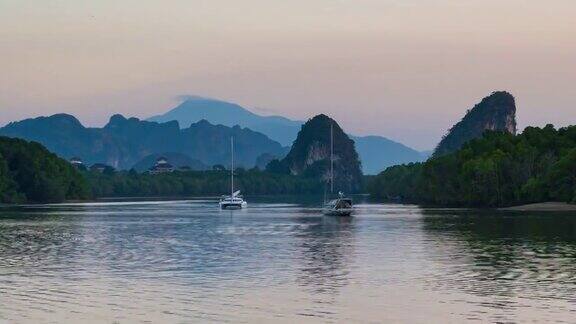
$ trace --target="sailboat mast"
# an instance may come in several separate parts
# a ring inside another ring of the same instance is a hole
[[[231,137],[231,198],[233,198],[234,188],[234,139],[235,138]]]
[[[331,120],[330,127],[330,135],[331,139],[330,144],[330,166],[331,170],[330,173],[331,181],[330,179],[331,187],[331,193],[333,193],[334,185],[334,167],[333,152],[334,148],[333,137],[333,124]]]

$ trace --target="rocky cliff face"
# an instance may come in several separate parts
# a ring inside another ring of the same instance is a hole
[[[490,96],[486,97],[478,104],[468,111],[462,120],[452,127],[447,134],[438,145],[433,156],[441,156],[456,151],[465,143],[473,139],[481,137],[486,130],[497,131],[506,131],[512,134],[516,134],[516,110],[514,97],[508,92],[501,91],[492,93]]]
[[[360,167],[360,162],[356,151],[354,142],[349,138],[335,121],[325,115],[318,115],[311,119],[303,125],[289,153],[281,162],[290,173],[307,177],[314,177],[327,182],[330,178],[330,129],[332,124],[333,130],[334,152],[334,190],[339,191],[354,192],[360,189],[361,179],[362,175]]]

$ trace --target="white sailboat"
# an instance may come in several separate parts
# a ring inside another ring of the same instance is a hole
[[[219,201],[219,205],[221,209],[241,209],[247,206],[247,203],[240,194],[240,190],[236,191],[234,189],[234,139],[235,138],[231,137],[231,188],[230,195],[223,195]]]
[[[338,198],[327,201],[325,199],[323,211],[324,215],[335,216],[350,216],[353,211],[353,203],[351,198],[347,198],[342,192],[338,192]],[[333,125],[331,122],[330,133],[330,139],[331,137],[330,146],[330,193],[333,194],[334,188],[334,161],[333,154],[334,150],[333,129]]]

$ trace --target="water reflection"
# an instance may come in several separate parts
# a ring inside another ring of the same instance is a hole
[[[51,321],[60,323],[101,322],[307,322],[460,322],[472,319],[485,322],[570,321],[576,313],[576,215],[522,214],[419,209],[413,206],[358,204],[354,218],[323,217],[313,202],[298,205],[295,198],[286,202],[252,200],[248,209],[230,213],[219,211],[215,201],[141,202],[48,206],[31,206],[19,209],[0,209],[0,322],[33,323]]]
[[[16,210],[10,210],[1,214],[0,219],[0,274],[15,271],[21,271],[25,273],[33,274],[35,269],[44,269],[47,274],[65,267],[70,268],[74,267],[75,260],[69,257],[78,253],[78,246],[69,242],[79,241],[82,234],[80,227],[74,222],[63,222],[64,216],[58,213],[49,213],[45,210],[43,214],[29,213]]]
[[[576,215],[563,213],[557,214],[523,214],[504,212],[460,212],[423,211],[423,222],[428,241],[443,241],[442,245],[428,244],[430,255],[443,269],[444,280],[432,280],[428,283],[439,289],[453,289],[484,297],[518,297],[542,300],[557,300],[562,299],[573,301],[576,293]],[[516,307],[512,301],[491,306],[505,308]]]
[[[294,220],[299,224],[305,225],[303,230],[296,234],[297,240],[295,244],[301,255],[298,259],[300,272],[298,276],[298,283],[313,293],[334,296],[340,288],[346,285],[349,279],[351,259],[354,254],[354,225],[355,219],[350,217],[328,217],[299,217]]]

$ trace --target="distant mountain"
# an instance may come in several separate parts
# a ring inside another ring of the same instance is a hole
[[[276,159],[280,159],[283,157],[273,155],[268,153],[264,153],[257,158],[256,163],[256,167],[261,170],[265,170],[268,164],[272,161]]]
[[[294,175],[316,178],[327,182],[330,178],[331,124],[333,128],[334,168],[334,189],[338,191],[355,192],[360,189],[362,177],[361,164],[355,149],[355,144],[334,120],[325,115],[317,115],[304,124],[287,156],[280,161],[274,161],[269,164],[269,170],[276,172],[288,172]]]
[[[190,158],[188,155],[182,153],[172,152],[166,152],[162,153],[157,153],[151,154],[145,157],[134,165],[132,168],[139,172],[144,172],[148,170],[154,166],[156,162],[160,157],[164,157],[170,164],[177,168],[187,167],[194,171],[201,171],[210,169],[212,168],[203,163],[199,160]]]
[[[285,146],[290,146],[295,138],[303,122],[291,120],[283,117],[275,116],[262,116],[255,114],[236,104],[226,102],[218,100],[198,97],[190,98],[171,110],[164,114],[152,117],[146,120],[157,122],[167,122],[177,120],[182,127],[186,127],[201,120],[207,120],[214,124],[218,124],[232,127],[236,125],[249,128],[253,130],[267,135],[267,136]]]
[[[285,146],[291,146],[304,122],[291,120],[283,117],[275,116],[260,116],[236,104],[213,99],[195,97],[187,100],[175,108],[164,114],[152,117],[147,120],[159,122],[178,121],[181,126],[186,126],[204,119],[214,124],[221,124],[227,126],[239,125],[262,133]],[[362,137],[353,137],[362,162],[363,172],[367,174],[376,174],[390,166],[404,163],[424,161],[427,157],[404,145],[380,136],[370,136]]]
[[[426,153],[419,152],[404,145],[380,136],[365,136],[363,137],[351,137],[355,142],[355,146],[361,160],[363,172],[366,174],[377,174],[388,167],[395,165],[423,161],[427,159]]]
[[[421,157],[423,160],[424,161],[431,157],[432,156],[434,151],[432,150],[424,150],[426,151],[421,151],[419,152]]]
[[[484,99],[467,112],[463,119],[451,128],[447,134],[438,145],[433,156],[439,156],[454,152],[461,148],[463,144],[473,139],[481,137],[486,130],[499,131],[505,131],[515,135],[516,133],[516,121],[515,116],[516,112],[515,99],[509,92],[502,91],[492,93],[492,94]]]
[[[126,118],[120,115],[113,115],[108,124],[102,128],[85,128],[73,115],[59,114],[48,117],[40,117],[11,123],[0,129],[0,135],[21,138],[38,142],[44,145],[51,151],[64,158],[79,157],[89,164],[96,163],[104,163],[120,169],[128,169],[145,157],[156,153],[171,152],[182,153],[207,165],[220,164],[229,165],[230,157],[230,137],[234,135],[236,151],[235,157],[238,165],[249,168],[255,166],[258,157],[266,153],[283,157],[288,150],[263,134],[237,126],[232,128],[220,125],[213,125],[204,120],[181,130],[177,121],[162,123],[143,121],[136,118]]]

